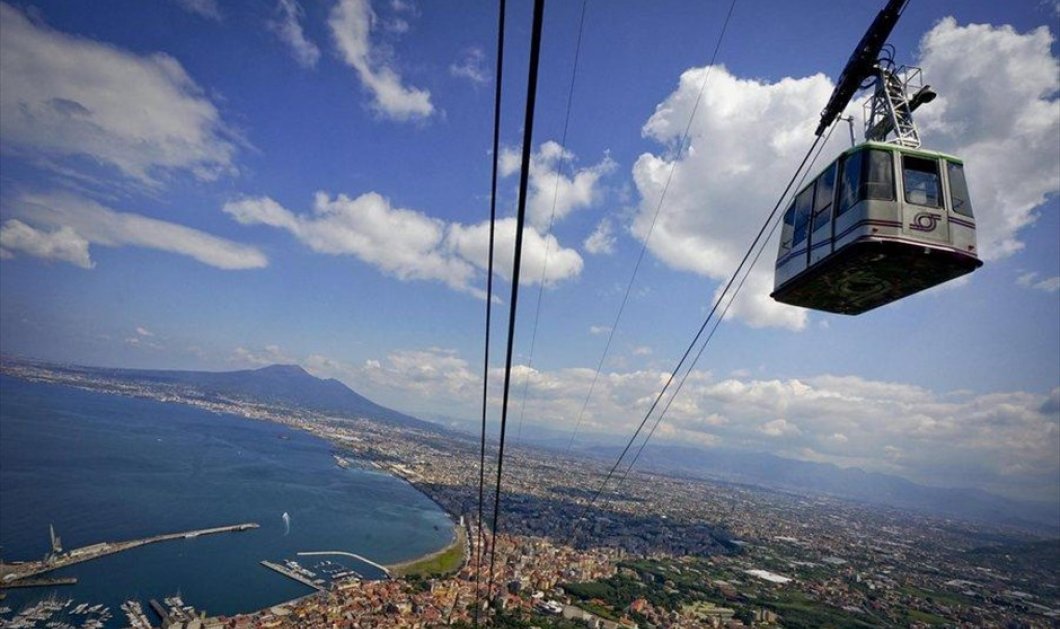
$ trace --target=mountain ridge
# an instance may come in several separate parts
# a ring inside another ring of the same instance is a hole
[[[72,365],[50,365],[50,368],[68,372],[88,373],[136,383],[190,387],[206,395],[219,395],[262,402],[266,402],[348,418],[362,417],[398,426],[436,431],[446,428],[381,405],[358,393],[337,379],[316,377],[297,364],[275,364],[253,369],[218,371],[136,369]]]

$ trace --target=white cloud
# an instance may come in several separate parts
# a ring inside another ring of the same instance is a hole
[[[613,171],[616,165],[607,154],[598,164],[574,170],[572,176],[565,175],[560,170],[571,170],[566,164],[573,164],[575,156],[555,141],[543,142],[531,155],[530,174],[528,184],[527,221],[541,231],[546,229],[553,214],[558,223],[572,211],[590,207],[599,201],[602,195],[601,178]],[[521,155],[513,149],[503,149],[499,163],[501,175],[505,177],[518,173],[521,165]]]
[[[1010,26],[975,25],[959,26],[953,18],[945,18],[921,39],[920,60],[927,81],[940,93],[936,101],[917,111],[925,146],[953,153],[965,159],[973,207],[975,212],[980,256],[988,260],[1000,259],[1022,248],[1018,232],[1035,221],[1034,209],[1043,203],[1046,196],[1060,191],[1060,102],[1056,96],[1060,86],[1060,63],[1050,50],[1055,39],[1044,25],[1022,35]]]
[[[486,270],[488,260],[488,222],[467,226],[457,223],[447,223],[417,211],[393,207],[387,199],[376,193],[367,193],[353,199],[341,194],[333,198],[324,193],[317,193],[312,214],[294,214],[268,197],[252,198],[226,203],[222,210],[243,224],[262,224],[285,229],[316,252],[337,255],[351,255],[403,280],[415,279],[440,281],[455,289],[481,296],[483,291],[473,286],[477,276],[476,269]],[[553,236],[544,237],[529,227],[524,229],[522,282],[528,285],[540,283],[547,249],[548,253],[547,285],[578,276],[583,263],[576,251],[563,248]],[[510,280],[515,236],[515,218],[497,220],[495,238],[495,269],[498,275]]]
[[[86,269],[93,268],[94,264],[90,258],[88,241],[68,227],[61,227],[50,232],[36,229],[16,219],[6,220],[0,230],[0,257],[9,259],[14,257],[15,251],[43,259],[64,261]]]
[[[793,434],[800,434],[801,430],[794,424],[782,418],[780,418],[764,423],[757,428],[757,431],[770,437],[780,437]]]
[[[88,244],[112,247],[133,246],[159,250],[187,256],[219,269],[245,269],[266,267],[267,257],[257,249],[178,224],[131,213],[118,212],[91,200],[68,194],[51,194],[26,194],[9,204],[9,210],[19,217],[4,224],[5,234],[11,228],[23,232],[23,236],[5,236],[3,247],[39,257],[64,260],[85,268],[93,266],[88,253]],[[56,249],[33,245],[29,239],[42,237],[41,225],[55,229],[47,237]],[[27,236],[24,221],[38,225],[29,228],[37,236]]]
[[[642,132],[666,147],[664,153],[641,155],[632,170],[641,201],[631,232],[644,240],[672,166],[673,177],[648,248],[667,265],[722,281],[730,275],[808,146],[819,111],[834,86],[827,77],[787,78],[774,83],[741,79],[720,66],[687,70],[682,76],[677,89],[658,105]],[[1022,35],[1010,27],[975,25],[961,27],[947,17],[922,38],[919,64],[941,97],[917,112],[925,146],[964,157],[979,229],[979,254],[987,260],[1002,258],[1021,248],[1018,231],[1034,222],[1034,209],[1060,189],[1060,116],[1058,112],[1058,62],[1050,50],[1053,39],[1045,26]],[[807,312],[771,301],[773,243],[768,244],[764,258],[729,313],[753,325],[803,329]],[[692,123],[687,151],[677,146],[707,71],[711,75]],[[834,155],[842,141],[833,139],[834,147],[823,152],[822,161]]]
[[[113,46],[65,34],[31,23],[21,11],[0,3],[0,136],[7,147],[38,156],[63,158],[82,157],[113,166],[132,179],[151,186],[160,186],[160,176],[177,171],[188,171],[201,180],[210,180],[235,171],[233,159],[236,149],[215,107],[175,59],[165,54],[139,55]]]
[[[543,278],[545,286],[552,286],[561,281],[573,278],[579,275],[583,267],[583,260],[575,250],[563,248],[554,235],[542,236],[533,226],[525,226],[523,236],[523,247],[520,283],[526,285],[541,284]],[[473,263],[480,269],[486,270],[488,259],[488,235],[489,221],[470,226],[454,224],[450,227],[447,242],[449,248],[463,258]],[[495,228],[494,268],[496,273],[507,280],[511,280],[516,230],[516,218],[505,218],[496,221]]]
[[[142,337],[153,337],[154,333],[142,326],[137,326],[135,330],[138,335]]]
[[[449,72],[452,76],[469,80],[472,84],[479,85],[489,82],[490,78],[483,66],[485,56],[483,52],[480,48],[473,47],[463,51],[457,61],[449,65]]]
[[[768,452],[796,459],[821,461],[896,474],[933,485],[974,486],[1018,497],[1055,498],[1056,480],[1060,472],[1060,387],[1046,394],[1018,391],[997,393],[937,392],[916,385],[868,380],[854,376],[821,375],[804,379],[770,380],[736,377],[717,380],[709,373],[696,371],[690,376],[655,437],[661,442],[697,443]],[[400,401],[400,407],[476,417],[481,393],[481,373],[454,352],[434,348],[421,351],[404,350],[356,367],[331,363],[329,372],[371,396]],[[583,421],[579,443],[590,443],[601,433],[630,435],[666,380],[668,373],[652,370],[602,372]],[[519,383],[527,378],[526,418],[533,418],[531,425],[571,431],[595,372],[586,368],[539,369],[515,364],[513,374]],[[491,386],[500,386],[502,370],[491,372]]]
[[[295,59],[302,67],[309,68],[316,66],[320,56],[320,50],[314,43],[306,38],[301,22],[304,15],[304,10],[297,0],[279,0],[276,10],[279,15],[279,19],[269,22],[269,27],[290,49]]]
[[[610,219],[604,218],[599,222],[594,230],[585,240],[583,245],[587,252],[591,254],[613,254],[616,242],[616,238],[613,234],[613,227]]]
[[[604,335],[610,333],[612,328],[609,326],[604,326],[592,325],[589,329],[589,333],[593,335]]]
[[[647,356],[652,354],[653,352],[652,348],[648,346],[637,346],[632,349],[632,354],[635,356]]]
[[[176,0],[177,4],[186,11],[197,15],[204,18],[216,21],[221,21],[223,17],[218,4],[216,0]]]
[[[238,366],[250,367],[254,368],[276,364],[294,364],[296,360],[284,352],[277,344],[268,345],[261,349],[249,349],[242,347],[237,347],[227,361]]]
[[[632,169],[640,200],[631,233],[645,239],[672,167],[673,173],[663,206],[647,246],[655,256],[673,268],[690,271],[721,281],[734,271],[742,255],[810,141],[819,109],[831,92],[831,83],[822,74],[803,79],[786,79],[774,84],[737,78],[721,66],[691,69],[681,75],[677,90],[661,103],[643,128],[644,135],[666,145],[668,153],[641,155]],[[730,313],[756,325],[774,325],[800,330],[806,323],[806,311],[773,302],[768,296],[773,282],[769,260],[755,270]],[[690,129],[688,150],[674,153],[707,72],[710,77]]]
[[[402,78],[378,49],[373,49],[371,34],[376,19],[368,0],[339,0],[333,9],[328,21],[335,43],[345,63],[355,69],[363,85],[373,96],[373,107],[379,114],[391,119],[401,121],[429,117],[434,111],[429,91],[403,85]]]
[[[285,229],[316,252],[337,255],[351,255],[403,280],[413,279],[441,281],[454,288],[468,290],[474,274],[472,266],[467,262],[447,254],[443,246],[446,230],[445,223],[416,211],[393,207],[387,199],[376,193],[367,193],[353,199],[345,195],[333,197],[321,192],[315,195],[312,214],[295,214],[268,198],[250,198],[224,204],[223,210],[242,224],[263,224]]]
[[[1041,291],[1048,293],[1054,293],[1060,291],[1060,276],[1055,276],[1044,278],[1039,280],[1037,272],[1029,272],[1021,275],[1017,278],[1017,284],[1023,287]]]

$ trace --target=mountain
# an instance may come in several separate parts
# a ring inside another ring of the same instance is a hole
[[[363,417],[400,426],[438,431],[438,426],[380,405],[357,393],[338,380],[317,378],[297,365],[272,365],[258,369],[222,372],[71,367],[63,367],[63,371],[76,371],[118,380],[154,385],[187,387],[207,396],[220,396],[269,403],[350,418]]]
[[[706,478],[765,486],[801,494],[821,494],[927,514],[995,524],[1004,524],[1056,535],[1060,526],[1060,504],[1017,500],[970,488],[950,488],[926,486],[895,475],[867,471],[857,468],[843,468],[833,464],[793,460],[766,453],[734,450],[720,448],[704,449],[659,444],[646,447],[638,463],[639,468]],[[621,448],[597,448],[594,453],[613,459]]]

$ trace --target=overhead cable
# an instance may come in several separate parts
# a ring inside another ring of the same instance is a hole
[[[497,539],[499,532],[499,520],[505,440],[516,319],[522,250],[523,232],[525,221],[528,182],[537,87],[544,5],[544,0],[535,0],[534,4],[524,124],[524,131],[513,259],[505,368],[502,398],[501,418],[492,528],[492,541],[490,551],[489,586],[489,599],[493,596]]]
[[[487,273],[487,291],[485,303],[485,340],[484,344],[479,473],[477,519],[477,542],[475,546],[475,587],[476,601],[474,615],[474,624],[478,626],[481,595],[480,579],[482,564],[482,550],[484,539],[484,493],[485,471],[486,430],[490,344],[491,316],[493,293],[493,264],[495,240],[496,208],[499,153],[499,140],[501,108],[506,0],[499,1],[495,82],[492,151],[492,165]]]

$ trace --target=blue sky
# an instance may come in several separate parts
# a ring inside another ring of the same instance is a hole
[[[0,340],[3,352],[60,361],[140,367],[228,369],[295,361],[397,408],[431,417],[474,418],[480,368],[496,16],[493,4],[365,0],[232,2],[184,0],[107,4],[44,2],[3,4],[0,89]],[[924,144],[966,158],[986,266],[969,278],[855,318],[811,313],[770,302],[772,244],[659,434],[658,439],[757,450],[890,472],[928,483],[972,485],[1020,497],[1060,500],[1060,109],[1056,44],[1058,5],[1030,2],[911,3],[892,39],[900,62],[921,65],[941,96],[919,114]],[[560,147],[581,2],[551,2],[546,9],[515,390],[527,389],[526,426],[568,430],[575,421],[657,202],[661,176],[675,175],[584,425],[584,433],[624,434],[639,419],[806,148],[834,78],[881,2],[783,3],[738,1],[715,68],[706,69],[729,2],[588,3],[566,144]],[[530,13],[530,2],[511,2],[502,130],[501,243],[512,239]],[[532,367],[526,364],[545,251],[549,260]],[[674,150],[705,77],[704,97],[693,119],[689,151]],[[847,130],[839,128],[821,160],[845,148]],[[507,303],[507,258],[500,252],[500,292]],[[545,235],[556,196],[555,229]]]

